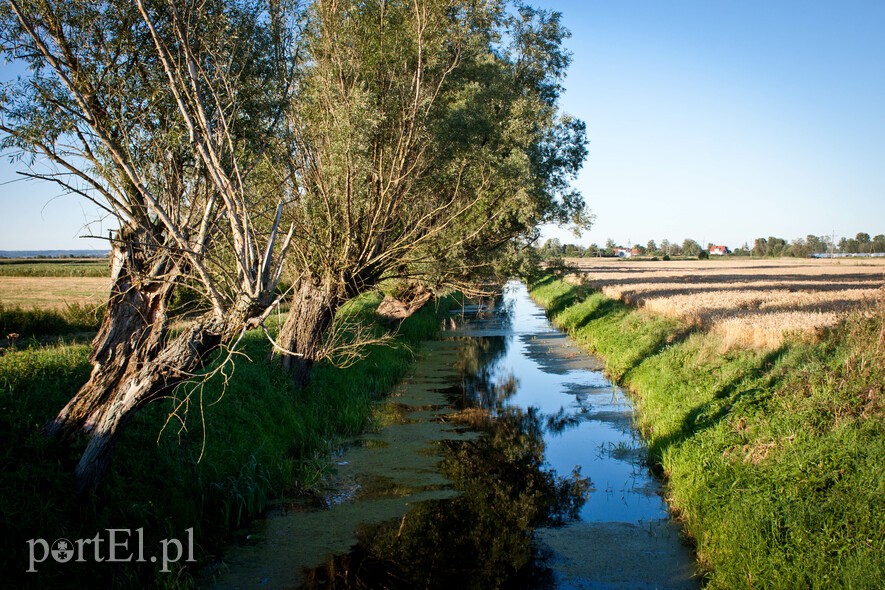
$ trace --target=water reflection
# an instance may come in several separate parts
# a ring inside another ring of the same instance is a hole
[[[496,588],[544,578],[550,574],[541,564],[531,533],[538,527],[560,525],[576,518],[589,490],[590,481],[576,473],[563,478],[544,466],[543,418],[535,409],[507,408],[496,414],[471,412],[450,419],[467,421],[484,435],[472,441],[444,441],[443,475],[452,481],[458,495],[450,499],[421,502],[400,518],[378,524],[361,526],[357,534],[358,544],[347,554],[335,556],[307,574],[304,588]]]
[[[691,553],[679,543],[679,528],[669,522],[659,486],[646,467],[644,446],[633,428],[630,401],[602,375],[600,363],[578,349],[549,324],[522,285],[509,285],[502,298],[470,306],[449,318],[448,338],[428,343],[411,376],[393,392],[381,411],[385,428],[367,435],[341,453],[325,494],[327,509],[289,504],[283,514],[269,516],[261,534],[266,540],[254,547],[239,547],[225,556],[229,572],[212,585],[230,588],[621,588],[694,588]]]
[[[460,383],[446,390],[453,404],[457,409],[476,408],[494,412],[503,407],[504,402],[515,394],[520,383],[512,371],[499,366],[507,351],[509,339],[502,336],[480,337],[458,338],[459,346],[454,368],[460,377]]]

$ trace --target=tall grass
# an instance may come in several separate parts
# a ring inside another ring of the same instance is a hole
[[[24,309],[19,306],[11,307],[0,304],[0,337],[15,340],[46,336],[55,336],[94,331],[98,329],[106,307],[105,305],[69,303],[60,309]]]
[[[343,437],[359,433],[369,424],[371,401],[389,390],[409,367],[417,340],[433,334],[440,323],[435,309],[430,305],[402,324],[399,337],[388,345],[369,346],[361,360],[344,370],[325,363],[315,368],[307,388],[298,390],[285,372],[264,362],[269,348],[263,333],[248,333],[233,368],[202,383],[179,388],[168,400],[145,407],[121,436],[111,470],[96,496],[79,500],[72,495],[71,471],[81,448],[63,449],[42,437],[41,428],[89,377],[88,346],[59,346],[10,351],[0,357],[0,533],[3,579],[18,587],[83,586],[87,587],[190,586],[190,571],[160,574],[158,564],[51,564],[51,559],[41,566],[39,574],[27,574],[26,539],[91,538],[108,528],[143,528],[148,552],[164,538],[186,539],[185,530],[194,526],[198,557],[204,562],[217,555],[229,535],[261,512],[270,498],[317,482],[327,463],[327,455]],[[341,310],[367,322],[374,320],[372,311],[380,298],[366,295]]]
[[[881,475],[885,469],[885,314],[880,307],[853,313],[815,342],[790,340],[776,350],[735,348],[724,351],[720,336],[692,325],[653,315],[565,282],[549,280],[536,285],[531,294],[551,311],[552,319],[605,359],[611,372],[635,393],[638,424],[648,438],[652,460],[667,478],[668,502],[694,541],[710,588],[878,588],[885,577],[885,480]]]

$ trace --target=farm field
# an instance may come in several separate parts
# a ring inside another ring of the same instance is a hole
[[[885,259],[850,260],[784,259],[743,259],[672,261],[645,261],[574,258],[565,261],[581,271],[570,280],[583,282],[601,290],[603,294],[666,316],[690,321],[722,336],[725,346],[744,345],[759,348],[776,348],[789,333],[814,334],[822,328],[835,325],[843,311],[859,308],[882,297],[885,280]]]
[[[104,303],[109,287],[109,279],[94,277],[32,277],[0,276],[0,303],[5,309],[19,307],[26,309],[36,308],[45,310],[62,309],[69,305],[87,305]]]
[[[108,258],[56,258],[52,259],[0,259],[0,277],[10,276],[25,277],[87,277],[104,278],[110,275],[109,262]]]
[[[109,263],[107,259],[4,259],[0,260],[0,305],[7,309],[15,308],[49,310],[60,310],[72,305],[76,306],[101,304],[105,302],[109,285]]]

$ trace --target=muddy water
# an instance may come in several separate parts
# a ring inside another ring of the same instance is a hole
[[[204,577],[204,586],[220,588],[567,588],[585,589],[696,588],[691,551],[681,543],[678,528],[668,520],[659,485],[645,466],[645,449],[631,425],[630,400],[602,375],[600,362],[579,350],[549,323],[521,284],[510,283],[492,308],[467,308],[441,340],[427,343],[410,377],[377,409],[384,427],[355,441],[337,455],[325,490],[314,499],[281,502],[243,543],[230,549],[218,571]]]

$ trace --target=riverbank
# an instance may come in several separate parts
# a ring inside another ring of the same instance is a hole
[[[667,481],[667,498],[672,511],[682,522],[686,533],[694,540],[700,566],[705,568],[708,588],[878,588],[885,577],[885,477],[885,349],[882,308],[869,308],[849,316],[815,339],[788,338],[780,347],[770,350],[724,346],[720,336],[686,322],[660,316],[609,298],[589,288],[549,278],[532,285],[531,294],[546,310],[553,321],[588,349],[605,359],[609,374],[634,393],[638,424],[648,441],[652,461]]]
[[[216,376],[201,388],[179,389],[173,399],[144,408],[121,437],[109,475],[96,495],[79,501],[74,495],[71,473],[80,449],[61,449],[44,439],[40,430],[89,376],[88,344],[34,345],[4,352],[0,359],[0,528],[3,579],[20,587],[190,587],[190,571],[178,562],[162,573],[163,563],[149,561],[164,539],[181,540],[187,557],[206,562],[253,517],[261,512],[270,497],[297,487],[310,487],[322,476],[336,440],[363,431],[370,422],[370,402],[393,387],[411,365],[415,344],[434,335],[444,308],[430,304],[403,323],[394,342],[369,348],[363,359],[343,370],[327,364],[316,367],[309,387],[298,390],[284,372],[264,363],[269,344],[259,332],[247,334],[233,372]],[[98,536],[102,545],[87,544],[83,562],[58,563],[50,557],[29,574],[29,540],[92,539]],[[369,294],[342,310],[382,331],[374,312],[381,296]],[[128,549],[118,547],[118,557],[134,556],[128,563],[97,563],[108,558],[109,529],[122,529],[131,533],[117,533],[117,541],[129,541]],[[144,548],[145,561],[137,563],[136,542]]]
[[[658,482],[645,466],[646,449],[631,424],[631,405],[620,390],[601,374],[601,362],[583,352],[548,321],[520,282],[506,283],[500,299],[463,310],[434,341],[428,342],[406,378],[377,406],[382,426],[354,439],[335,456],[335,468],[317,502],[281,498],[252,529],[253,541],[235,544],[224,554],[224,564],[200,585],[218,590],[254,587],[256,579],[266,588],[382,588],[393,590],[471,588],[565,589],[579,588],[696,590],[693,553],[681,542],[679,528],[669,520]]]

